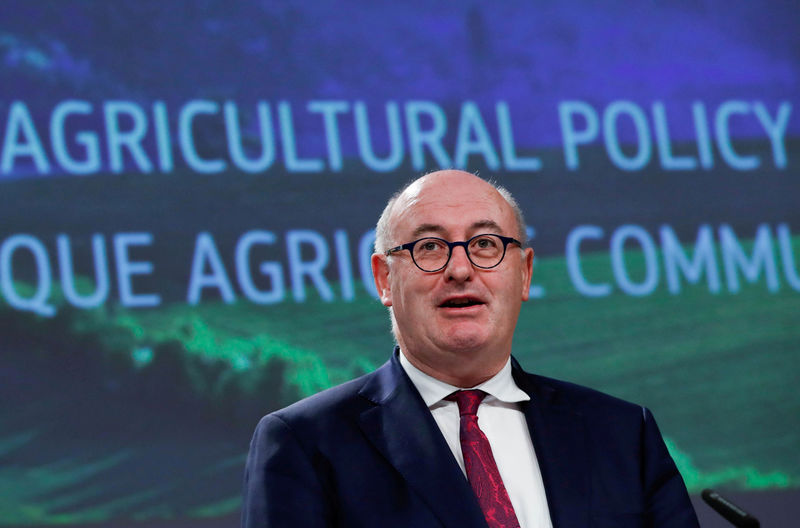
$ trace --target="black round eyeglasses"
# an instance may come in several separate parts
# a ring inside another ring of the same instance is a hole
[[[441,238],[433,237],[426,237],[386,250],[386,256],[404,250],[409,250],[415,265],[424,272],[436,272],[445,268],[449,262],[454,247],[460,246],[464,247],[468,259],[475,267],[483,269],[490,269],[499,265],[504,258],[508,244],[513,243],[522,246],[521,242],[513,238],[495,234],[479,234],[465,241],[451,242]]]

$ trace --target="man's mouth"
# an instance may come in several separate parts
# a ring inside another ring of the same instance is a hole
[[[485,304],[478,299],[470,297],[460,297],[456,298],[448,299],[441,303],[439,307],[448,308],[466,308],[470,307]]]

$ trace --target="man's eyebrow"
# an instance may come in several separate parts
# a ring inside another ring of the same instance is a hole
[[[446,234],[446,230],[442,225],[426,223],[420,225],[414,229],[411,236],[418,237],[422,235],[431,233],[443,236]],[[475,221],[470,226],[470,230],[474,232],[480,230],[486,230],[493,233],[501,233],[501,228],[497,222],[489,219]]]
[[[445,234],[445,230],[443,226],[436,224],[422,224],[417,227],[413,230],[412,236],[416,237],[428,233],[433,233],[441,235]]]
[[[492,220],[487,219],[475,222],[471,225],[472,230],[483,229],[487,229],[491,230],[491,232],[500,234],[502,228],[496,222]]]

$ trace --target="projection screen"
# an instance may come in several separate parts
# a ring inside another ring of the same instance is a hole
[[[0,402],[0,526],[231,526],[237,523],[244,460],[253,428],[261,415],[374,369],[388,359],[393,347],[386,310],[377,300],[369,266],[376,220],[390,194],[417,175],[448,166],[468,170],[506,186],[521,202],[535,256],[531,300],[523,306],[513,354],[530,371],[591,386],[651,408],[694,500],[706,486],[725,492],[769,526],[789,526],[800,514],[799,395],[800,309],[800,76],[800,10],[795,2],[459,2],[146,2],[3,2],[0,20]],[[699,500],[696,505],[703,526],[726,526]]]

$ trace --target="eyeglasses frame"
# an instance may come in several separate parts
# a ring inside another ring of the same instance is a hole
[[[417,268],[426,273],[435,273],[440,271],[447,267],[452,257],[454,247],[460,246],[464,248],[466,256],[471,264],[477,268],[482,269],[492,269],[500,265],[504,259],[509,244],[514,243],[518,245],[522,248],[523,244],[517,239],[493,233],[482,233],[474,236],[465,241],[461,241],[451,242],[443,238],[427,236],[386,250],[385,255],[390,256],[394,253],[404,250],[409,250],[412,260]],[[415,260],[413,250],[414,246],[421,241],[430,239],[438,240],[448,245],[448,256],[445,262],[441,267],[434,270],[424,270]],[[482,266],[475,263],[472,259],[468,248],[471,241],[482,236],[494,236],[500,239],[503,244],[503,254],[497,263],[491,266]]]

